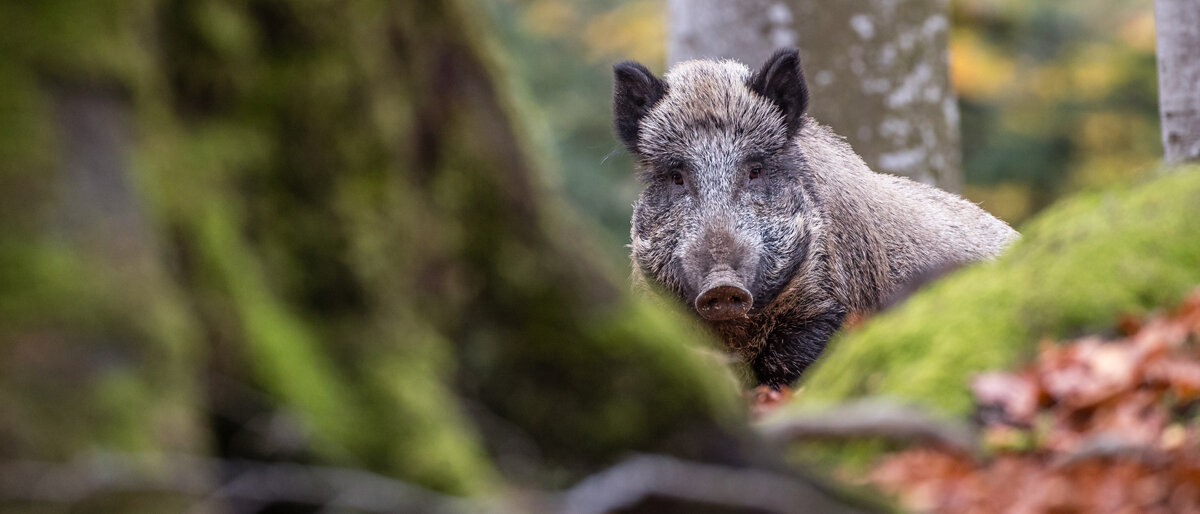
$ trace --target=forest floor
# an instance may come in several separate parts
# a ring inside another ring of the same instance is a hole
[[[881,456],[868,472],[851,481],[879,489],[909,510],[927,512],[1200,512],[1200,292],[1198,288],[1179,307],[1143,318],[1127,317],[1115,320],[1115,337],[1089,336],[1067,341],[1043,341],[1034,360],[1015,371],[992,371],[976,375],[970,383],[976,410],[971,420],[978,433],[979,453],[937,444],[913,445]],[[753,416],[762,417],[802,392],[756,390],[749,395]]]

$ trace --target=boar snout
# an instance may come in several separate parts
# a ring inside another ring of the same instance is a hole
[[[711,321],[721,321],[735,319],[745,316],[753,304],[753,296],[741,283],[740,279],[734,272],[727,270],[713,272],[709,275],[702,290],[695,300],[696,311],[704,318]]]

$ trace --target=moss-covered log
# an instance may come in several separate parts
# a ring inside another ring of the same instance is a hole
[[[908,299],[905,303],[837,339],[807,380],[798,404],[814,406],[861,396],[887,396],[918,403],[953,414],[964,414],[971,408],[968,385],[972,373],[1011,366],[1034,351],[1039,339],[1111,331],[1121,314],[1138,314],[1173,304],[1200,282],[1200,168],[1180,168],[1144,183],[1073,197],[1051,208],[1024,227],[1022,240],[998,261],[961,270]]]

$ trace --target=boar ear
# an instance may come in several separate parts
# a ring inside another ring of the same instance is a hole
[[[614,126],[618,135],[631,152],[638,153],[637,145],[640,121],[666,93],[666,85],[638,62],[627,61],[614,65]]]
[[[768,99],[778,106],[783,114],[789,139],[799,130],[808,101],[808,92],[801,67],[798,49],[784,48],[775,52],[753,76],[750,80],[749,88]]]

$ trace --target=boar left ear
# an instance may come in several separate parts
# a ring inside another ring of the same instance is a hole
[[[638,153],[637,145],[640,121],[666,93],[666,85],[638,62],[627,61],[614,65],[614,126],[618,135],[631,152]]]
[[[788,137],[790,138],[798,132],[808,103],[808,92],[801,67],[798,49],[784,48],[775,52],[751,78],[749,84],[750,89],[770,100],[779,107],[784,117]]]

